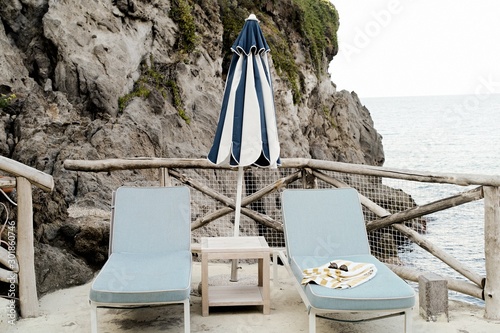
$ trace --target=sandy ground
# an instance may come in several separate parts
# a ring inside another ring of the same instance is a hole
[[[254,332],[264,333],[279,332],[308,332],[307,312],[285,268],[280,266],[278,270],[279,276],[277,283],[271,281],[271,315],[262,315],[260,307],[231,307],[210,308],[210,316],[201,317],[201,299],[198,289],[201,271],[200,263],[194,263],[193,269],[191,307],[191,332],[235,332],[239,333]],[[90,313],[88,301],[89,284],[58,291],[45,296],[40,301],[40,314],[38,318],[22,319],[7,327],[7,332],[32,332],[47,333],[70,332],[90,332]],[[139,332],[143,333],[156,332],[183,332],[182,313],[182,305],[170,305],[159,307],[132,309],[98,309],[99,332]],[[470,304],[449,300],[449,322],[442,318],[436,322],[427,322],[418,315],[418,303],[413,312],[413,332],[486,333],[500,332],[500,322],[491,322],[483,319],[484,309]],[[326,332],[358,333],[365,332],[403,332],[403,317],[399,316],[382,320],[352,324],[335,322],[321,319],[317,320],[317,333]],[[218,280],[229,281],[230,264],[210,263],[211,284]],[[240,283],[248,283],[253,280],[258,266],[254,264],[240,264],[239,274]]]

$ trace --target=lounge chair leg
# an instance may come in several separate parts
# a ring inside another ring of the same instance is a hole
[[[184,301],[184,328],[185,333],[189,333],[190,331],[190,303],[189,299],[185,300]]]
[[[405,333],[411,333],[412,331],[412,309],[407,309],[406,311],[405,309],[405,314],[404,319],[405,317]]]
[[[312,311],[310,311],[309,314],[309,333],[315,333],[316,331],[316,316],[314,312]]]
[[[91,332],[93,333],[97,333],[97,306],[94,304],[92,303],[90,304],[91,308]]]
[[[277,262],[278,258],[278,253],[275,251],[273,251],[273,283],[276,285],[278,281],[278,266]]]

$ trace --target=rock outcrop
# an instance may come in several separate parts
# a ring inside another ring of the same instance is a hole
[[[0,154],[53,175],[56,189],[50,194],[35,191],[34,198],[38,289],[42,293],[86,281],[105,260],[109,229],[109,216],[97,214],[78,214],[67,209],[74,207],[100,212],[109,210],[111,191],[121,185],[157,178],[153,171],[122,171],[109,174],[71,172],[62,168],[65,159],[95,159],[138,157],[170,157],[205,158],[215,131],[223,93],[228,51],[225,47],[233,42],[234,32],[242,27],[243,20],[252,12],[256,14],[273,47],[271,54],[281,152],[281,157],[300,157],[378,165],[383,165],[384,157],[380,136],[374,128],[370,114],[353,92],[337,91],[325,69],[337,50],[335,27],[322,34],[318,46],[305,36],[303,25],[308,19],[302,3],[310,3],[312,9],[323,11],[330,19],[338,14],[328,2],[287,0],[279,1],[167,0],[160,1],[122,0],[3,0],[0,10],[0,92],[3,98],[12,97],[0,111]],[[231,24],[229,12],[242,16]]]

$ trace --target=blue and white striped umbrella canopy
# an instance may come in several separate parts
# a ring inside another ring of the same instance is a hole
[[[264,37],[257,18],[252,14],[246,20],[245,25],[231,48],[233,55],[227,78],[221,111],[213,145],[208,155],[208,159],[214,164],[221,165],[238,166],[242,167],[251,165],[275,168],[280,164],[279,156],[280,150],[277,129],[272,83],[268,60],[269,47]]]

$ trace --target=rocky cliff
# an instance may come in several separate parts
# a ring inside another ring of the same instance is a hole
[[[256,14],[271,47],[272,72],[282,157],[301,157],[377,165],[382,165],[384,158],[380,135],[375,130],[369,113],[354,93],[336,90],[326,70],[329,62],[337,52],[336,35],[338,14],[330,3],[324,0],[274,0],[270,1],[226,0],[3,0],[0,9],[0,127],[0,151],[3,155],[53,175],[56,189],[50,194],[34,191],[36,253],[38,290],[42,294],[55,289],[88,281],[106,258],[109,224],[105,217],[97,215],[78,215],[78,207],[109,210],[110,191],[127,182],[141,182],[146,176],[145,172],[119,172],[110,174],[78,173],[65,170],[62,163],[67,159],[94,159],[140,157],[170,157],[205,158],[211,144],[218,118],[228,62],[229,48],[246,18],[252,12]]]

